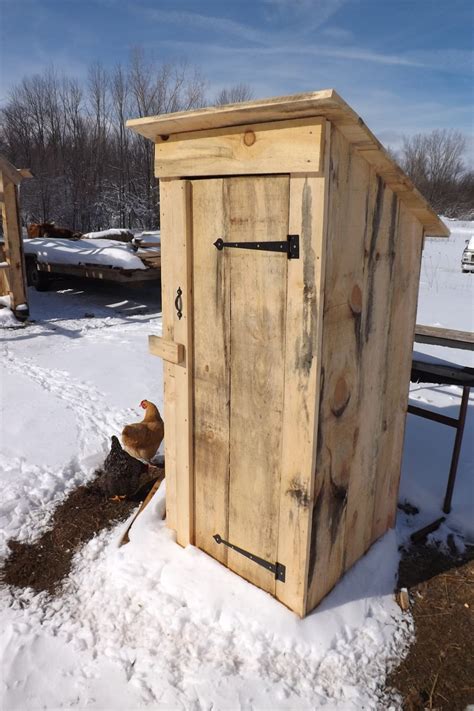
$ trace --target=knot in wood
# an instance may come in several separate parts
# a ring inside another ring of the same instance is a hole
[[[332,413],[337,417],[341,416],[345,410],[349,402],[351,395],[350,391],[344,376],[340,376],[336,384],[332,401],[331,408]]]
[[[254,144],[256,140],[256,136],[254,132],[250,130],[249,130],[244,133],[243,140],[245,145],[249,147],[253,145]]]
[[[349,303],[351,310],[353,314],[360,314],[362,310],[362,293],[360,287],[356,284],[353,288],[350,297]]]

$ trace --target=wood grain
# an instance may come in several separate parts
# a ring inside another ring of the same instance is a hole
[[[284,255],[271,252],[257,252],[242,250],[230,250],[231,276],[230,425],[229,541],[272,563],[277,562],[280,491],[284,376],[285,320],[288,258]],[[226,239],[239,242],[254,241],[285,240],[288,230],[289,177],[282,176],[263,178],[229,178],[226,203],[229,212]],[[228,567],[270,593],[275,593],[275,577],[269,571],[237,553],[229,550]]]
[[[164,360],[176,364],[183,362],[185,358],[185,349],[183,345],[155,335],[149,335],[148,340],[149,348],[149,352],[153,355],[160,357]]]
[[[399,234],[405,238],[398,240],[393,269],[392,297],[389,320],[390,326],[386,348],[386,359],[381,438],[379,444],[376,483],[373,502],[371,541],[376,540],[395,524],[398,491],[401,468],[412,359],[413,336],[415,327],[421,257],[423,240],[423,230],[418,220],[402,205],[399,218]]]
[[[321,406],[319,413],[318,446],[308,581],[308,611],[334,586],[342,575],[392,523],[396,502],[404,429],[403,407],[407,395],[421,250],[421,225],[400,202],[397,196],[337,130],[333,130],[331,140],[331,160],[323,326]]]
[[[324,279],[327,182],[324,178],[314,177],[290,176],[289,233],[300,235],[300,259],[288,261],[288,280],[286,309],[285,386],[282,443],[282,472],[279,519],[278,560],[286,562],[286,583],[276,582],[276,597],[302,617],[306,613],[309,540],[311,528],[311,505],[313,498],[317,426],[320,385],[320,354],[322,334],[322,308]]]
[[[474,350],[474,334],[473,332],[442,328],[417,324],[415,328],[415,342],[419,343],[423,343],[467,350]]]
[[[16,184],[10,180],[9,173],[2,173],[3,193],[3,201],[1,205],[4,234],[4,249],[5,259],[9,265],[8,272],[4,273],[4,283],[11,298],[11,307],[13,311],[21,304],[27,304],[26,270],[21,233],[17,188]],[[5,168],[3,162],[0,167]]]
[[[433,236],[449,237],[449,230],[439,218],[426,200],[414,186],[412,182],[390,156],[362,119],[333,89],[253,101],[219,107],[200,108],[195,110],[129,120],[126,125],[138,133],[156,142],[162,137],[169,138],[176,134],[207,130],[217,130],[227,127],[251,125],[273,121],[308,118],[324,118],[332,123],[355,149],[363,154],[364,158],[385,182],[413,212],[423,225],[427,233]],[[195,170],[190,175],[198,175]]]
[[[155,175],[164,177],[223,175],[286,173],[293,172],[318,173],[321,169],[322,120],[312,118],[293,121],[282,121],[216,130],[177,134],[166,140],[158,139],[156,143],[155,156]]]
[[[229,493],[230,368],[230,272],[229,257],[226,252],[218,252],[213,245],[217,237],[225,234],[227,209],[224,203],[224,181],[220,179],[192,181],[193,232],[194,352],[194,453],[196,545],[223,563],[227,563],[227,547],[215,543],[213,536],[218,533],[228,541]]]
[[[194,497],[192,444],[193,436],[192,403],[192,263],[190,185],[187,181],[172,181],[161,181],[161,223],[162,281],[163,335],[168,340],[183,344],[185,351],[184,361],[177,365],[168,362],[164,364],[165,428],[165,451],[167,482],[167,524],[176,531],[178,541],[182,546],[194,541]],[[178,318],[174,304],[178,287],[182,290],[183,309],[182,318]]]

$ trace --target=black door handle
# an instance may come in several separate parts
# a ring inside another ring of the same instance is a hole
[[[179,321],[182,317],[183,302],[182,301],[182,293],[183,293],[180,287],[179,286],[176,293],[175,306],[176,310]]]

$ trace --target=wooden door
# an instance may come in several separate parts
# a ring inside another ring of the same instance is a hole
[[[275,252],[228,248],[219,252],[213,244],[219,237],[228,242],[286,241],[288,233],[289,205],[289,175],[193,180],[192,185],[193,320],[194,328],[194,436],[195,544],[248,580],[275,595],[275,574],[246,557],[215,541],[215,535],[273,564],[278,561],[278,551],[285,373],[285,340],[288,264],[287,255]]]

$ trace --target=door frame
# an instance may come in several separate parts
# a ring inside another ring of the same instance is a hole
[[[286,566],[286,582],[276,582],[276,597],[300,615],[306,613],[309,548],[312,524],[319,398],[321,381],[320,362],[325,263],[328,150],[330,130],[325,132],[324,169],[318,174],[290,174],[289,234],[300,234],[300,260],[289,260],[286,314],[286,346],[281,487],[279,519],[278,561]],[[182,546],[194,543],[193,402],[192,325],[192,187],[189,180],[177,178],[162,179],[160,184],[162,255],[163,336],[183,346],[185,356],[180,364],[164,362],[166,491],[167,525],[176,531],[177,541]],[[182,289],[182,317],[178,318],[175,307],[176,289]]]

